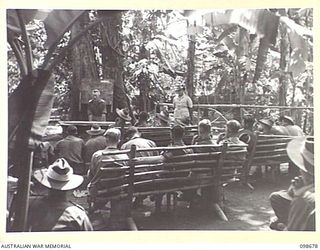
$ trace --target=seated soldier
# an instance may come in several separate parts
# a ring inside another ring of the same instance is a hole
[[[193,151],[192,149],[179,149],[175,150],[166,150],[162,152],[158,156],[154,156],[148,155],[150,157],[138,159],[140,162],[147,163],[155,163],[166,162],[170,161],[172,157],[186,154],[190,154],[194,152]],[[179,125],[174,125],[171,129],[171,143],[167,146],[170,147],[178,147],[185,146],[185,144],[183,141],[184,132],[185,132],[183,127]]]
[[[159,114],[157,112],[156,117],[157,117],[156,124],[157,127],[169,127],[172,122],[170,118],[170,117],[169,113],[168,108],[164,108]]]
[[[149,157],[141,160],[144,163],[149,163],[170,162],[172,158],[172,157],[177,156],[194,153],[192,149],[179,149],[175,150],[166,150],[164,151],[158,156]],[[183,141],[184,132],[185,132],[183,127],[179,125],[176,125],[172,127],[171,132],[171,144],[168,145],[168,147],[181,147],[186,145]],[[164,196],[160,195],[158,197],[158,201],[161,202],[163,197]],[[184,191],[183,194],[188,193],[188,191]]]
[[[34,174],[35,179],[41,183],[44,187],[48,188],[48,195],[32,201],[30,202],[27,226],[28,231],[34,232],[53,231],[92,231],[93,229],[89,219],[83,207],[71,201],[68,201],[67,196],[68,191],[77,188],[83,181],[83,177],[79,175],[73,174],[73,170],[65,159],[61,158],[58,159],[46,169],[37,170]]]
[[[303,136],[304,134],[301,128],[295,124],[292,118],[288,116],[284,115],[285,116],[280,116],[279,121],[281,126],[288,136]],[[299,168],[295,166],[292,162],[289,162],[289,168],[288,172],[291,177],[293,177],[299,175]]]
[[[211,124],[210,120],[206,119],[204,119],[199,122],[198,127],[198,135],[195,135],[192,141],[192,145],[216,145],[216,142],[212,139],[211,132]],[[196,206],[202,196],[203,200],[209,200],[212,195],[212,189],[211,187],[201,188],[201,196],[197,195],[197,190],[189,190],[183,194],[183,199],[186,199],[191,201],[191,207]],[[210,148],[198,148],[194,149],[195,154],[196,153],[205,153],[214,151],[214,149]]]
[[[156,143],[153,141],[148,139],[142,138],[140,133],[136,127],[130,126],[132,127],[129,127],[126,133],[125,140],[128,141],[124,143],[121,147],[122,150],[129,149],[131,149],[131,145],[135,145],[137,149],[142,148],[152,148],[156,147]],[[145,151],[143,152],[138,152],[136,153],[136,157],[144,157],[156,155],[157,152]],[[136,197],[136,198],[133,205],[134,207],[138,207],[143,205],[143,200],[147,197]]]
[[[238,136],[239,136],[239,131],[241,127],[240,123],[236,120],[231,120],[226,123],[226,127],[225,128],[226,132],[222,133],[218,136],[217,143],[220,144],[226,142],[230,144],[246,145],[245,144],[245,143],[240,140]]]
[[[67,136],[63,139],[57,142],[55,146],[54,151],[56,158],[63,158],[67,160],[69,164],[73,169],[74,173],[82,175],[86,175],[85,170],[83,157],[84,153],[84,148],[85,144],[82,138],[77,137],[78,132],[77,127],[73,125],[69,125],[67,128]]]
[[[287,135],[292,136],[303,136],[304,134],[302,130],[299,126],[295,125],[295,124],[292,118],[288,116],[280,116],[279,121],[281,126],[283,126],[285,131],[286,131]]]
[[[183,127],[179,125],[176,125],[172,127],[171,132],[171,144],[167,145],[170,147],[174,147],[185,146],[183,139],[185,131]],[[164,161],[170,161],[170,159],[171,157],[181,155],[194,153],[192,149],[182,149],[180,150],[164,151],[162,154],[163,158],[164,156]]]
[[[121,133],[119,129],[115,128],[109,128],[105,133],[106,142],[106,146],[104,149],[96,151],[92,156],[91,160],[91,164],[90,168],[88,172],[88,182],[92,182],[95,176],[103,165],[103,160],[111,159],[126,160],[129,158],[126,154],[110,155],[106,154],[111,152],[118,151],[118,145],[120,141]]]
[[[294,179],[291,184],[288,190],[282,190],[271,194],[269,200],[277,218],[270,223],[270,228],[274,230],[303,231],[315,231],[315,200],[314,177],[314,140],[310,137],[300,137],[294,139],[287,144],[287,152],[289,157],[300,170],[301,176]]]
[[[210,120],[206,119],[204,119],[200,121],[198,125],[198,135],[196,135],[194,136],[191,144],[194,145],[212,145],[210,144],[216,145],[216,142],[212,139],[211,130],[211,124]],[[200,148],[198,149],[193,150],[198,153],[204,152],[208,152],[213,151],[209,148],[207,148],[201,149]]]
[[[262,134],[267,135],[285,135],[287,134],[286,131],[284,131],[283,127],[279,126],[275,126],[273,121],[269,118],[264,118],[260,120],[258,120],[258,130],[261,131]]]
[[[248,144],[248,152],[252,152],[250,151],[252,150],[256,140],[256,136],[253,128],[255,121],[254,117],[251,115],[245,115],[243,119],[243,129],[240,129],[238,133],[238,136],[240,140],[247,144]]]
[[[91,165],[88,174],[88,181],[90,182],[88,186],[89,190],[91,186],[95,181],[99,174],[100,167],[106,166],[106,163],[102,162],[105,160],[110,160],[114,159],[117,160],[121,160],[121,164],[126,164],[126,160],[128,160],[127,154],[119,154],[107,155],[113,152],[118,151],[118,145],[120,141],[121,133],[119,129],[115,128],[109,128],[105,133],[106,143],[107,145],[105,149],[95,152],[92,157],[91,161]],[[125,198],[123,199],[115,200],[111,200],[110,223],[113,230],[127,229],[126,217],[127,207],[128,202]],[[110,174],[110,177],[115,177],[112,175]]]
[[[138,120],[134,125],[134,126],[139,127],[147,127],[149,126],[148,122],[149,116],[147,112],[143,111],[141,111],[138,116]]]

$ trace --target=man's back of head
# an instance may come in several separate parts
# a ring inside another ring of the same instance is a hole
[[[107,139],[107,144],[109,144],[110,146],[110,144],[114,145],[119,143],[121,136],[121,131],[119,129],[115,128],[109,128],[105,133],[106,141]]]
[[[135,137],[140,137],[140,134],[137,128],[133,126],[132,126],[128,128],[126,132],[125,138],[127,139],[125,140],[130,140]]]
[[[175,125],[173,128],[172,126],[171,133],[172,140],[182,140],[184,135],[184,128],[180,125]]]
[[[240,123],[236,120],[229,120],[226,125],[227,127],[227,133],[229,134],[233,134],[231,135],[238,133],[238,131],[239,131],[241,127]]]
[[[254,122],[255,124],[255,119],[253,115],[247,115],[243,117],[243,124],[245,129],[249,129],[252,130],[253,128]]]
[[[200,121],[198,125],[198,133],[201,135],[207,135],[211,133],[211,124],[210,120],[206,119],[204,119]]]
[[[67,127],[67,134],[70,135],[76,135],[77,133],[77,127],[73,125],[71,125]]]

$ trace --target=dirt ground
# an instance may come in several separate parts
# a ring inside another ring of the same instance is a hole
[[[273,192],[282,189],[287,189],[291,180],[286,173],[282,173],[276,181],[270,179],[270,177],[265,177],[261,179],[250,181],[254,187],[254,190],[237,182],[230,184],[224,188],[225,203],[223,209],[229,221],[223,221],[217,216],[213,210],[204,210],[200,208],[188,208],[187,202],[178,201],[177,208],[168,212],[166,209],[166,203],[164,197],[161,213],[154,214],[154,203],[147,198],[144,202],[144,206],[133,210],[132,215],[135,222],[139,230],[230,230],[253,231],[265,231],[269,230],[269,220],[274,215],[268,199],[269,195]],[[107,222],[108,218],[108,209],[101,213],[97,213],[90,217],[96,231],[104,231],[108,230]],[[86,198],[75,198],[71,198],[86,208],[88,207]]]

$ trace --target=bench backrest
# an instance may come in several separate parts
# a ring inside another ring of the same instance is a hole
[[[195,153],[171,157],[169,160],[159,163],[147,164],[143,164],[144,158],[141,163],[135,164],[135,168],[133,184],[133,196],[148,195],[165,193],[190,189],[194,189],[213,185],[214,183],[218,184],[219,176],[218,172],[219,166],[219,162],[221,154],[221,150],[217,150],[216,152],[204,153]],[[220,149],[217,146],[216,149]]]
[[[289,159],[287,155],[286,149],[288,142],[295,137],[290,136],[268,135],[257,135],[257,140],[252,151],[253,151],[251,155],[248,160],[250,165],[271,165],[285,163],[289,162]]]
[[[223,182],[228,182],[235,178],[240,178],[243,173],[243,169],[246,152],[246,147],[233,147],[226,144],[221,146],[215,145],[197,145],[178,147],[161,147],[149,149],[134,149],[123,151],[118,151],[118,153],[126,153],[130,155],[129,160],[104,160],[105,166],[101,168],[92,181],[90,188],[90,195],[89,202],[95,203],[95,207],[104,204],[109,200],[119,199],[127,197],[130,201],[133,197],[168,193],[168,192],[199,188],[209,186],[219,185]],[[165,161],[161,160],[153,161],[152,156],[148,157],[136,157],[139,152],[148,151],[171,151],[191,148],[194,152],[197,148],[205,149],[206,153],[196,153],[174,156]]]
[[[171,131],[170,127],[138,127],[139,132],[140,132],[142,137],[154,141],[158,147],[161,147],[169,145],[171,141]],[[195,126],[189,126],[185,128],[185,134],[183,140],[185,144],[190,145],[192,141],[192,139],[197,133],[197,127]]]

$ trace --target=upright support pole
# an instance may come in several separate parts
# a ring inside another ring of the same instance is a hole
[[[36,110],[41,94],[49,80],[50,72],[39,70],[33,74],[35,75],[27,75],[21,82],[18,88],[20,88],[18,93],[16,99],[9,101],[9,105],[16,105],[16,109],[12,110],[16,112],[19,111],[19,118],[18,120],[12,116],[17,116],[18,114],[13,114],[9,112],[9,127],[17,126],[18,128],[15,137],[16,138],[14,152],[14,173],[18,178],[17,198],[16,211],[14,211],[15,216],[13,223],[12,231],[16,231],[21,232],[26,230],[26,224],[28,209],[28,203],[29,195],[33,153],[29,141],[31,137],[31,132]]]
[[[223,194],[222,192],[223,192],[222,188],[221,183],[220,184],[222,170],[226,153],[228,147],[227,143],[225,143],[222,145],[222,149],[218,165],[217,172],[217,185],[216,183],[215,188],[213,191],[213,205],[212,203],[213,208],[219,217],[221,219],[224,221],[228,221],[228,219],[221,208],[220,205],[222,202],[221,198]]]
[[[129,179],[128,192],[127,219],[128,224],[129,228],[133,230],[137,230],[137,228],[131,215],[132,206],[132,202],[134,190],[134,177],[135,167],[134,160],[136,153],[136,145],[132,145],[131,148],[129,158]]]
[[[20,200],[25,201],[15,205],[19,205],[20,206],[15,206],[15,208],[19,209],[20,213],[15,213],[16,215],[14,219],[13,227],[13,231],[26,231],[27,229],[27,219],[29,204],[30,183],[31,179],[31,173],[33,162],[33,151],[27,151],[24,156],[21,157],[28,162],[29,162],[28,166],[25,170],[26,175],[21,178],[19,178],[19,182],[17,191],[20,195]]]
[[[194,89],[193,82],[195,67],[194,63],[195,51],[196,43],[195,38],[195,34],[191,34],[189,37],[188,57],[187,62],[188,69],[187,72],[186,87],[188,94],[194,103]],[[195,23],[194,26],[196,26]]]

